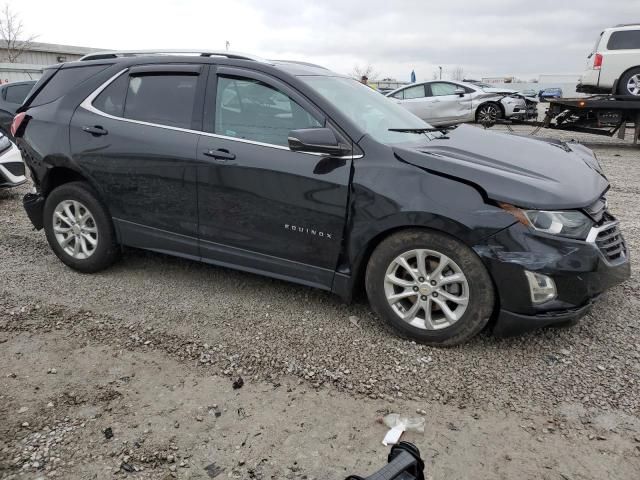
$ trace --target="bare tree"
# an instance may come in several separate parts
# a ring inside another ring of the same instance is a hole
[[[463,67],[459,66],[455,66],[451,71],[451,76],[452,80],[461,81],[464,79],[464,71]]]
[[[0,45],[5,60],[9,63],[16,63],[22,54],[31,47],[36,36],[25,36],[23,23],[19,16],[11,10],[8,4],[5,4],[3,8],[0,12]]]
[[[366,66],[362,67],[356,64],[350,74],[350,76],[358,80],[365,76],[370,80],[375,80],[378,75],[374,68],[371,64],[367,64]]]
[[[432,80],[438,80],[439,76],[438,72],[434,71],[432,75]]]

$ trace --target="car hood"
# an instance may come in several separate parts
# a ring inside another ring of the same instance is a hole
[[[481,89],[485,92],[489,93],[510,94],[518,93],[516,90],[499,88],[491,87],[484,87]]]
[[[430,141],[427,145],[413,146],[396,146],[392,148],[400,160],[431,172],[473,184],[489,198],[497,202],[503,202],[526,208],[550,210],[581,208],[591,205],[602,196],[610,186],[591,150],[573,142],[567,143],[551,139],[541,139],[491,131],[467,125],[462,125],[441,138]]]

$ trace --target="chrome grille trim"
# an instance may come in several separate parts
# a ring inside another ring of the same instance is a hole
[[[602,254],[608,263],[621,263],[627,260],[628,254],[626,243],[619,228],[619,220],[609,222],[597,227],[592,228],[587,238],[587,242],[594,244]]]

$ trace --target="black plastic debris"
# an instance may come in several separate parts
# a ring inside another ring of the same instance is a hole
[[[111,427],[108,427],[103,430],[104,435],[107,440],[110,440],[114,435]]]
[[[224,468],[218,467],[215,463],[211,463],[211,464],[205,467],[204,468],[209,477],[213,479],[219,475],[224,472]]]
[[[244,379],[243,381],[242,377],[238,377],[233,383],[233,389],[238,389],[242,388],[244,384]]]
[[[121,469],[127,472],[134,472],[135,470],[135,468],[131,465],[127,463],[123,462],[121,465]]]

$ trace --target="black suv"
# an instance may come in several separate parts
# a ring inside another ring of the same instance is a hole
[[[47,69],[16,117],[12,127],[38,189],[24,198],[25,209],[37,229],[44,227],[50,247],[64,263],[82,272],[95,272],[114,263],[123,244],[279,278],[335,292],[347,301],[363,286],[375,312],[403,334],[430,344],[451,345],[466,341],[488,325],[502,335],[540,326],[572,322],[584,315],[597,295],[630,276],[627,246],[604,198],[609,186],[593,153],[580,145],[493,132],[466,125],[447,131],[435,129],[365,85],[315,65],[216,52],[118,52],[99,54]]]

